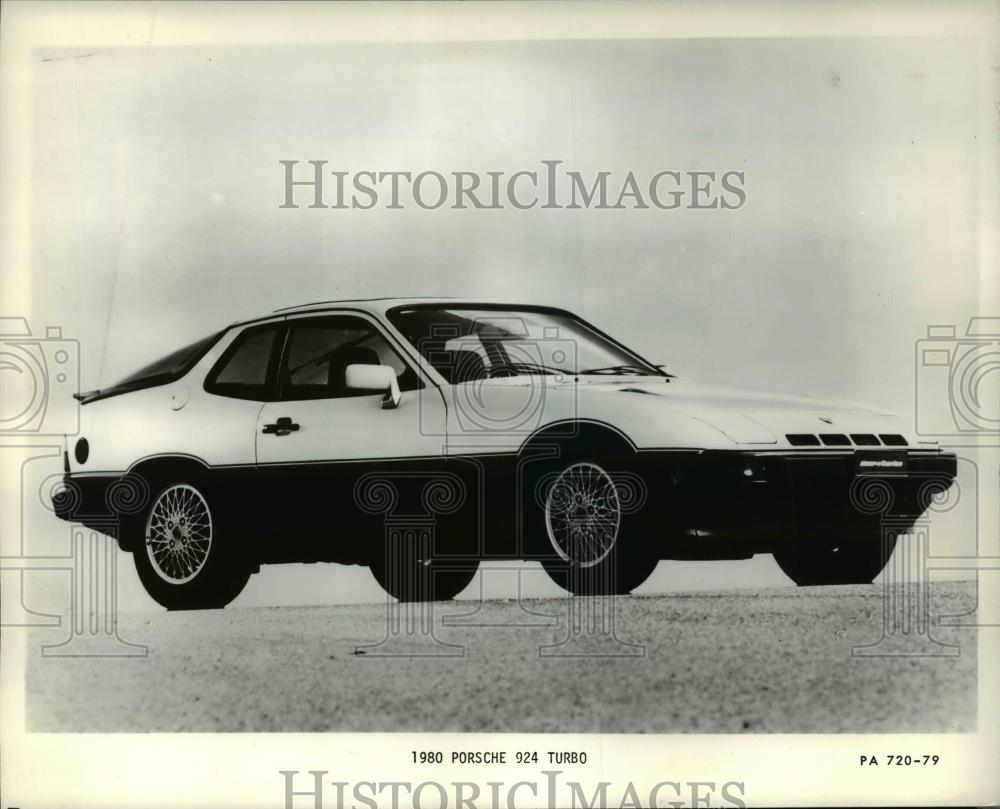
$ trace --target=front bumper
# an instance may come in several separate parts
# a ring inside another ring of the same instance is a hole
[[[747,548],[764,550],[786,541],[824,537],[843,539],[849,535],[867,535],[885,525],[903,533],[954,483],[958,464],[955,454],[912,450],[869,450],[782,452],[705,451],[678,478],[674,503],[680,507],[687,537],[729,539],[750,543]]]

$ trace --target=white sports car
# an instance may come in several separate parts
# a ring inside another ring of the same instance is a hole
[[[452,598],[472,580],[481,559],[538,559],[555,581],[575,594],[626,593],[643,583],[660,559],[737,559],[768,552],[798,585],[870,582],[882,569],[896,539],[955,478],[955,457],[916,439],[891,414],[800,396],[701,386],[673,377],[573,314],[559,309],[437,299],[383,299],[311,303],[231,326],[104,389],[81,395],[81,434],[67,439],[64,488],[53,498],[58,515],[112,533],[132,556],[150,596],[171,609],[223,606],[236,596],[261,563],[320,561],[368,565],[387,592],[403,600]]]

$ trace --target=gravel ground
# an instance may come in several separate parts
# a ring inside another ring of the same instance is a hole
[[[115,732],[228,731],[757,732],[903,732],[974,731],[976,723],[975,630],[933,627],[934,638],[960,646],[959,656],[938,658],[851,656],[851,646],[874,643],[883,635],[883,587],[874,586],[757,590],[597,599],[551,599],[434,604],[433,615],[412,615],[433,622],[434,636],[404,632],[379,645],[386,634],[387,604],[239,609],[186,613],[124,614],[119,621],[120,637],[149,647],[148,657],[129,659],[58,659],[29,655],[27,719],[31,731]],[[974,583],[934,584],[930,595],[931,615],[960,614],[975,607]],[[619,640],[592,628],[612,625]],[[578,631],[568,634],[568,618],[574,618]],[[876,651],[899,649],[889,642]]]

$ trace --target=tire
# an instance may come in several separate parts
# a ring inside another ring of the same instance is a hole
[[[175,479],[158,487],[149,507],[141,516],[137,539],[132,545],[137,573],[148,594],[161,605],[170,610],[222,608],[240,594],[251,574],[251,567],[239,552],[229,516],[214,501],[209,487],[195,479]]]
[[[429,551],[426,537],[410,535],[401,537],[391,549],[383,549],[371,563],[370,568],[377,582],[387,593],[402,602],[448,601],[454,598],[472,582],[478,570],[478,560],[435,559]]]
[[[895,537],[884,547],[880,538],[866,540],[822,541],[813,544],[806,540],[774,551],[774,557],[781,570],[799,586],[809,586],[855,584],[870,584],[884,568],[895,547]]]
[[[630,451],[589,452],[589,447],[568,447],[552,462],[539,462],[523,499],[528,537],[539,554],[542,567],[554,582],[574,595],[614,595],[630,593],[649,577],[660,560],[656,545],[650,538],[648,519],[644,519],[645,485],[627,495],[625,483],[639,480],[634,472],[634,453]],[[619,470],[629,470],[627,477]]]

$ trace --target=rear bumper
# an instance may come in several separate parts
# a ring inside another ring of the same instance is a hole
[[[120,521],[134,511],[130,489],[115,488],[115,484],[122,479],[118,476],[81,476],[65,475],[61,486],[52,496],[53,511],[59,519],[79,523],[112,536],[117,536]]]

